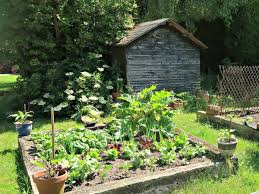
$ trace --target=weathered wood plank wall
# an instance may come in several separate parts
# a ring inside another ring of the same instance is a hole
[[[178,92],[183,91],[188,91],[192,92],[200,87],[200,50],[186,39],[167,27],[161,27],[144,36],[126,48],[126,60],[127,82],[129,86],[133,87],[135,91],[141,90],[153,84],[157,84],[157,89],[171,89]]]

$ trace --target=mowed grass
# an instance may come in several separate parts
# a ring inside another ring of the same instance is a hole
[[[208,175],[200,175],[197,179],[191,180],[185,184],[180,189],[174,190],[170,193],[175,194],[239,194],[249,194],[259,189],[259,149],[258,142],[254,142],[240,138],[238,138],[238,144],[236,154],[239,160],[239,170],[237,175],[233,175],[227,178],[219,178],[211,177]],[[196,118],[196,114],[185,114],[177,113],[174,120],[178,128],[181,128],[188,132],[201,138],[216,146],[217,137],[218,137],[219,130],[212,127],[208,124],[202,124],[198,122]]]
[[[7,91],[11,89],[15,84],[16,81],[18,77],[18,75],[4,74],[0,74],[0,92]]]

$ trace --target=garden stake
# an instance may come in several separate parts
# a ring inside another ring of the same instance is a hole
[[[55,155],[55,151],[54,142],[55,144],[54,137],[54,109],[55,108],[51,107],[51,118],[52,132],[52,158],[54,161]]]
[[[24,104],[24,111],[26,114],[26,104]]]

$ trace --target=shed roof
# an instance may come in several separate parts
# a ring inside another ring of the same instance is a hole
[[[129,32],[127,36],[123,38],[120,42],[115,45],[120,46],[126,46],[138,39],[144,35],[157,28],[161,26],[168,26],[173,29],[180,33],[184,37],[188,39],[192,42],[198,47],[203,49],[207,49],[208,47],[203,43],[195,37],[193,35],[180,25],[172,20],[168,18],[163,18],[165,19],[161,19],[153,21],[141,23],[137,25]]]

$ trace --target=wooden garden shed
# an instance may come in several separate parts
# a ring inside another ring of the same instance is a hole
[[[117,64],[125,74],[127,85],[133,87],[134,91],[139,91],[153,84],[157,84],[157,89],[164,89],[173,90],[178,92],[183,91],[188,91],[192,92],[200,87],[200,49],[207,49],[207,46],[200,41],[180,25],[168,18],[142,23],[137,25],[118,43],[112,48],[113,63]]]

